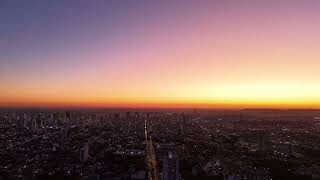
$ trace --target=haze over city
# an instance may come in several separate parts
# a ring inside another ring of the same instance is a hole
[[[10,107],[23,106],[112,107],[200,107],[229,108],[320,108],[320,103],[320,45],[320,19],[320,1],[249,1],[163,1],[159,2],[149,1],[80,1],[6,1],[0,1],[0,106]]]

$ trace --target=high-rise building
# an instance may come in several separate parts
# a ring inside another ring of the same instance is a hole
[[[87,161],[89,158],[89,144],[88,143],[84,143],[83,148],[80,149],[80,160],[83,162]]]
[[[260,143],[259,141],[260,151],[263,153],[265,153],[272,150],[272,146],[271,142],[270,142],[268,137],[267,136],[263,136],[261,137],[260,138]]]
[[[71,117],[71,113],[67,111],[65,114],[66,118],[66,119],[70,121]]]
[[[178,156],[174,154],[171,152],[169,152],[167,157],[164,158],[163,163],[163,170],[162,172],[163,180],[176,180],[180,179],[179,172],[179,163]]]
[[[127,111],[125,114],[125,119],[128,120],[131,118],[131,114],[130,111]]]
[[[134,129],[136,129],[136,125],[137,121],[139,118],[139,112],[135,112],[134,118],[133,121],[133,125]]]
[[[36,119],[32,119],[31,129],[33,132],[37,132],[38,128],[37,126],[37,122]]]

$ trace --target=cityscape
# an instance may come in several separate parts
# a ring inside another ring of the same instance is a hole
[[[82,109],[66,111],[59,109],[29,110],[24,109],[16,110],[1,110],[1,151],[0,178],[5,179],[147,179],[179,180],[186,179],[222,179],[226,180],[245,179],[252,180],[275,179],[320,179],[320,110],[297,109],[293,110],[263,109],[223,110],[193,109],[88,109]]]
[[[0,0],[0,180],[320,180],[320,1],[310,0],[142,0]]]

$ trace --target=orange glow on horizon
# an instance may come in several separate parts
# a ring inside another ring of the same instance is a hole
[[[60,99],[22,99],[24,100],[18,99],[2,102],[2,105],[7,106],[37,106],[60,107],[119,107],[142,108],[146,108],[150,107],[159,108],[222,108],[230,109],[228,108],[320,108],[320,98],[316,99],[271,99],[267,100],[245,99],[227,99],[223,100],[215,99],[203,99],[181,98],[176,99],[154,98],[128,98],[126,99],[122,98],[104,99],[106,98],[86,99],[76,99],[72,100]]]
[[[55,88],[49,84],[45,85],[39,90],[33,88],[27,89],[21,93],[19,89],[11,89],[11,91],[1,91],[2,97],[0,101],[0,106],[51,106],[56,107],[60,106],[83,107],[155,107],[182,108],[191,108],[195,107],[202,108],[320,108],[320,97],[317,92],[320,92],[320,86],[316,86],[311,84],[278,83],[262,82],[257,83],[227,84],[221,84],[217,87],[210,85],[201,85],[195,86],[186,84],[174,86],[172,83],[168,89],[156,86],[143,91],[139,88],[135,89],[133,88],[128,91],[111,91],[100,86],[92,86],[89,88],[78,88],[75,84],[67,88]],[[154,93],[158,95],[157,97],[149,96]],[[42,90],[43,88],[52,90]],[[146,95],[141,96],[142,92]]]

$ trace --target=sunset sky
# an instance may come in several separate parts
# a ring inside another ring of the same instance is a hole
[[[116,107],[204,107],[227,108],[277,107],[290,108],[320,108],[320,1],[312,0],[243,0],[159,1],[141,0],[115,1],[59,0],[50,1],[32,0],[28,1],[0,0],[0,106],[83,106]]]

